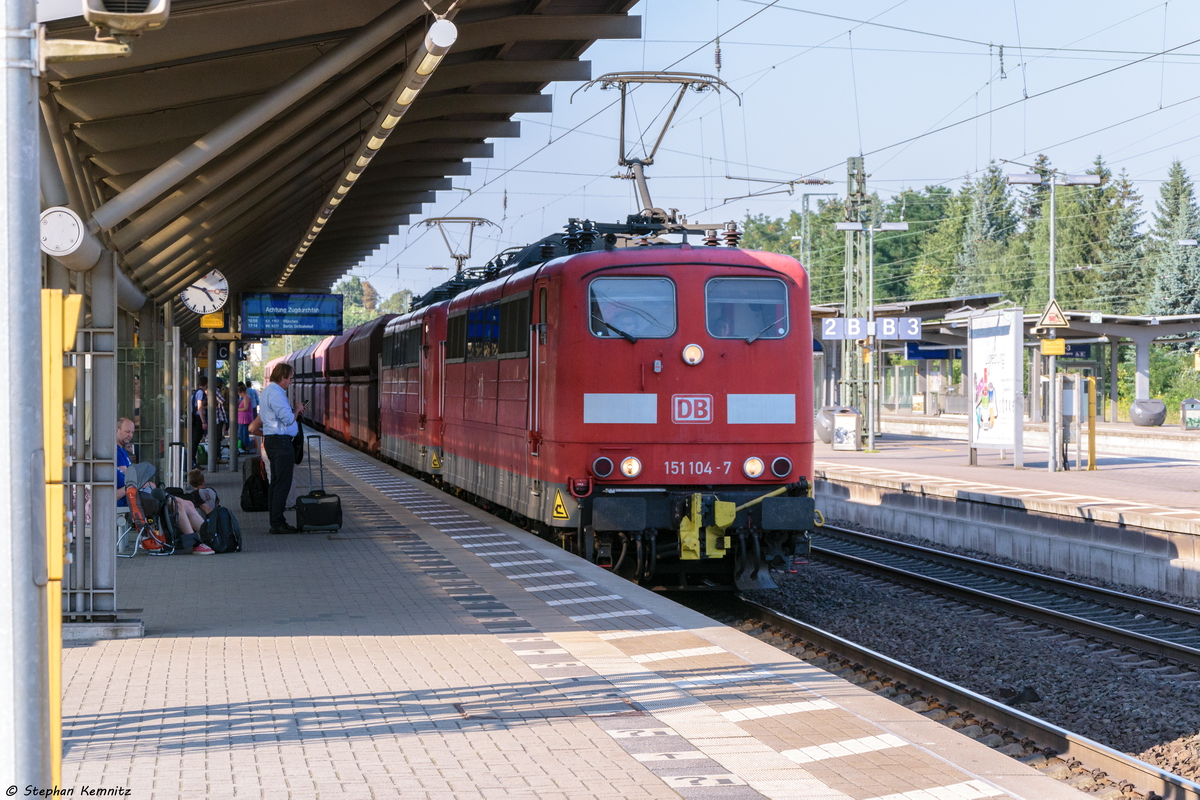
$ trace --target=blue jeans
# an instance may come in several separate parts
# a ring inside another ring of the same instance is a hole
[[[248,452],[250,448],[248,428],[249,428],[249,424],[238,423],[239,440],[242,446],[242,450]]]

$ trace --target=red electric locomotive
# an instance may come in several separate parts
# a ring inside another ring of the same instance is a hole
[[[628,226],[579,225],[446,284],[418,301],[419,308],[388,323],[383,340],[379,393],[382,456],[511,516],[583,556],[634,580],[665,588],[770,586],[767,565],[788,559],[804,547],[815,520],[811,491],[813,450],[812,343],[807,273],[791,257],[728,246],[676,244],[618,247],[664,231],[666,226],[634,217]]]

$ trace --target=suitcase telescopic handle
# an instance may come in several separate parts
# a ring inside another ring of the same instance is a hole
[[[323,454],[322,441],[320,436],[315,434],[309,434],[306,438],[309,443],[316,441],[317,447],[317,453],[320,460],[319,472],[321,483],[321,491],[325,492],[324,482],[323,459]],[[310,449],[309,460],[310,484],[310,492],[314,489],[313,472],[313,463]]]

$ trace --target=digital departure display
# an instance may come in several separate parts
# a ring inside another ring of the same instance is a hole
[[[341,335],[343,331],[343,295],[330,294],[256,293],[243,295],[242,304],[242,334],[249,336],[310,335]]]

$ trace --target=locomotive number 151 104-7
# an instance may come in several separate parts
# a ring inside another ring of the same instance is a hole
[[[713,462],[701,461],[665,461],[664,465],[665,473],[669,475],[698,475],[729,474],[732,462],[717,462],[715,469]]]

